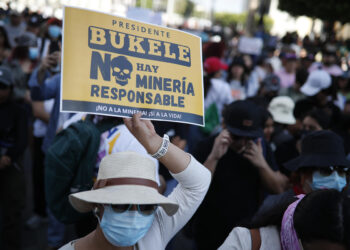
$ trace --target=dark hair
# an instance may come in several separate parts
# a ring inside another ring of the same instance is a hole
[[[298,205],[294,214],[294,227],[300,239],[304,242],[311,242],[314,240],[325,240],[345,245],[349,250],[350,244],[350,199],[336,190],[330,189],[328,190],[319,190],[309,193]]]
[[[283,216],[285,211],[291,203],[292,203],[297,200],[297,198],[293,196],[286,193],[278,196],[278,202],[274,203],[273,205],[271,204],[265,207],[261,207],[257,214],[255,215],[251,221],[247,226],[249,228],[258,228],[267,226],[272,225],[277,226],[279,230],[280,229]],[[270,197],[273,198],[273,196]]]
[[[322,128],[323,129],[330,129],[331,117],[328,113],[321,109],[314,109],[308,113],[305,117],[309,116],[310,117],[317,121],[317,122]]]
[[[18,46],[14,48],[12,52],[11,59],[13,60],[17,59],[22,60],[28,58],[29,54],[29,48],[26,46]]]
[[[305,69],[298,69],[296,72],[296,79],[295,81],[301,86],[305,83],[309,74],[307,70]]]
[[[203,79],[204,87],[204,97],[206,97],[210,89],[211,85],[211,80],[217,72],[212,72],[214,73],[207,74],[206,77],[205,75]]]
[[[229,84],[233,76],[232,73],[232,68],[235,66],[241,66],[243,68],[243,72],[240,81],[241,81],[241,85],[244,86],[246,78],[247,70],[247,68],[244,63],[243,57],[239,56],[234,58],[233,59],[227,70],[228,74],[226,80]]]
[[[7,33],[4,27],[2,26],[0,26],[0,35],[3,35],[4,39],[4,45],[6,49],[11,49],[10,43],[9,42]]]
[[[311,242],[314,240],[325,240],[345,245],[349,250],[350,244],[350,215],[350,199],[345,194],[333,189],[329,189],[327,190],[319,190],[311,192],[302,199],[296,208],[293,219],[294,221],[294,227],[299,238],[304,242]],[[250,228],[257,228],[272,225],[276,226],[280,229],[283,216],[285,211],[292,202],[296,201],[296,197],[288,195],[285,195],[280,198],[279,202],[270,209],[259,212],[248,226]]]
[[[265,126],[265,124],[269,118],[273,119],[273,117],[271,113],[266,109],[262,107],[259,107],[259,111],[261,112],[262,120],[261,118],[262,124],[262,128],[266,127]]]

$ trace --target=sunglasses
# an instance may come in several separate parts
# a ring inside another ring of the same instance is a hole
[[[349,168],[345,168],[337,166],[332,166],[324,168],[320,168],[316,169],[320,172],[320,174],[324,176],[328,176],[332,174],[335,171],[337,171],[340,177],[341,176],[346,176],[349,172]]]
[[[159,205],[153,204],[119,204],[115,205],[111,205],[112,208],[114,212],[119,213],[123,213],[130,210],[133,206],[136,206],[139,213],[140,213],[147,216],[148,215],[150,215],[154,213],[158,206]]]

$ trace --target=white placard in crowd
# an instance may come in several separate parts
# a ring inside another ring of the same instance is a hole
[[[243,36],[239,38],[238,51],[242,53],[254,55],[257,55],[261,54],[261,51],[263,47],[263,40],[260,38],[255,38]]]

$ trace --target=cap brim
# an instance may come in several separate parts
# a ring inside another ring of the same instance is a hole
[[[157,204],[162,207],[169,216],[174,215],[177,211],[179,206],[176,202],[160,194],[156,189],[148,187],[143,186],[127,185],[122,185],[118,186],[110,186],[94,190],[76,193],[69,195],[69,200],[73,207],[78,211],[82,213],[89,212],[94,208],[94,204]]]
[[[282,165],[287,169],[291,171],[295,171],[303,167],[313,167],[311,166],[320,167],[339,166],[350,167],[350,161],[343,157],[340,157],[336,155],[322,155],[319,154],[315,155],[302,155],[287,162]]]
[[[248,130],[243,130],[236,128],[228,126],[227,127],[228,131],[234,135],[244,137],[248,137],[253,138],[262,137],[263,134],[262,130],[254,130],[246,131]]]
[[[313,96],[317,94],[321,89],[319,88],[315,88],[311,86],[311,85],[306,82],[301,88],[300,91],[307,96]]]
[[[276,122],[283,124],[292,125],[296,123],[296,119],[291,115],[278,114],[277,116],[275,113],[275,115],[270,111],[273,117],[273,120]]]

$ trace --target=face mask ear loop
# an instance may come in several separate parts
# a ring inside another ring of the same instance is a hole
[[[100,225],[101,223],[101,221],[99,215],[99,211],[98,207],[96,207],[93,209],[93,213],[95,217],[96,217],[99,223]]]

